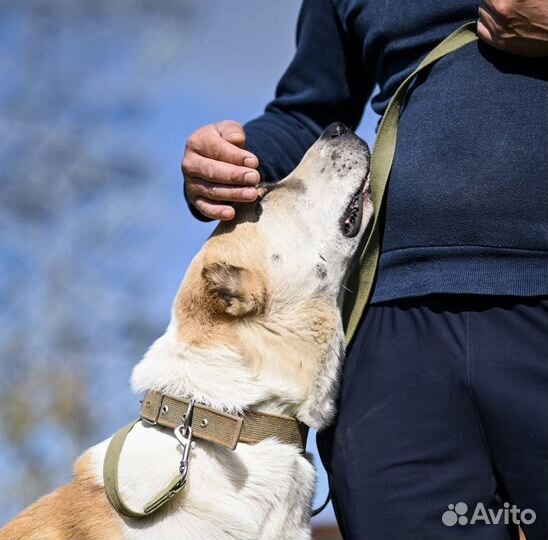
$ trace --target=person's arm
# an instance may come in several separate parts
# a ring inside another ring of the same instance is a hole
[[[261,174],[264,181],[273,181],[281,179],[291,171],[327,125],[334,121],[341,121],[353,129],[359,124],[366,104],[374,85],[373,76],[364,69],[361,55],[363,44],[345,28],[331,0],[304,0],[297,24],[297,49],[294,58],[277,86],[275,99],[267,106],[263,115],[247,123],[244,127],[247,138],[247,148],[259,157]]]
[[[541,57],[548,56],[548,0],[482,0],[479,10],[479,17],[477,25],[478,36],[487,43],[501,50],[522,56],[533,57]]]
[[[251,180],[251,175],[259,162],[262,180],[275,181],[287,175],[297,164],[302,156],[329,123],[339,120],[354,128],[358,125],[368,98],[373,88],[372,74],[365,71],[362,64],[361,51],[363,45],[345,30],[331,0],[304,0],[297,25],[297,50],[294,58],[277,86],[276,97],[267,107],[264,114],[245,125],[245,133],[239,124],[233,122],[223,131],[223,123],[207,126],[194,133],[189,140],[183,160],[183,171],[185,178],[185,197],[194,216],[204,221],[210,219],[232,219],[235,210],[224,201],[253,201],[257,195],[246,199],[245,186],[255,186],[259,180],[258,174]],[[256,156],[259,161],[252,162],[252,156]]]

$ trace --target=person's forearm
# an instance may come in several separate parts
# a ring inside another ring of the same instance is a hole
[[[262,180],[273,181],[283,178],[296,166],[306,151],[325,128],[334,121],[341,121],[353,129],[357,127],[374,84],[370,73],[364,69],[360,50],[347,34],[332,0],[305,0],[300,13],[297,30],[297,49],[293,60],[278,84],[275,99],[267,106],[264,115],[245,124],[248,149],[259,157]]]
[[[353,129],[357,127],[373,85],[371,74],[364,69],[360,50],[348,35],[332,0],[304,0],[297,27],[297,48],[294,58],[277,86],[275,99],[267,106],[264,114],[246,124],[245,129],[230,123],[232,129],[238,129],[238,141],[228,141],[217,128],[227,122],[203,127],[189,139],[183,161],[183,171],[185,178],[185,197],[194,215],[205,222],[200,213],[215,219],[232,219],[236,213],[231,202],[252,202],[257,196],[249,198],[245,178],[249,172],[254,172],[259,182],[259,174],[246,168],[259,166],[260,181],[275,181],[284,177],[297,165],[304,154],[327,125],[335,121],[341,121]],[[220,144],[233,156],[225,159],[215,151]],[[256,156],[252,166],[243,161],[246,151]]]

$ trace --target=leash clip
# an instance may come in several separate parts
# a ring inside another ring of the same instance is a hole
[[[194,409],[195,399],[190,399],[187,410],[183,418],[183,423],[178,426],[174,429],[174,434],[183,450],[183,454],[180,462],[179,469],[182,481],[184,482],[188,473],[188,466],[191,449],[195,446],[192,437],[192,428],[191,426]]]

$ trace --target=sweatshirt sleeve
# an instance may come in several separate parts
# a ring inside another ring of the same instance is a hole
[[[323,130],[332,122],[341,121],[353,129],[357,127],[362,117],[365,106],[374,86],[373,74],[365,71],[361,55],[363,46],[350,31],[346,30],[331,0],[304,0],[297,24],[297,46],[295,56],[276,87],[275,99],[267,105],[264,114],[244,125],[247,138],[247,148],[259,157],[261,178],[265,181],[276,181],[288,175]]]

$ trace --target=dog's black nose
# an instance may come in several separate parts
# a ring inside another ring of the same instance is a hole
[[[349,131],[349,128],[340,122],[334,122],[326,128],[325,133],[326,136],[332,138],[340,137]]]

